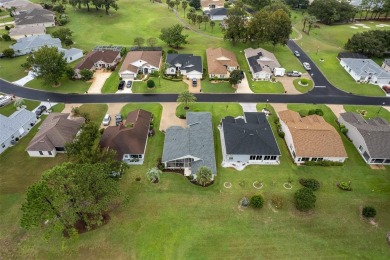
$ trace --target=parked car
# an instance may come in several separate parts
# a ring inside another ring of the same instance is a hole
[[[47,110],[47,107],[43,105],[42,105],[38,107],[35,112],[35,113],[38,118],[41,114]]]
[[[300,57],[300,53],[298,51],[294,51],[294,54],[296,57]]]
[[[126,86],[127,88],[131,88],[132,86],[132,81],[127,81]]]
[[[122,116],[120,113],[115,115],[116,126],[118,126],[122,123],[123,119],[122,121]]]
[[[385,85],[381,88],[388,94],[390,94],[390,85]]]
[[[118,90],[123,90],[125,83],[126,82],[122,80],[122,82],[121,80],[118,86]]]
[[[198,79],[194,78],[192,80],[192,86],[195,87],[197,86],[197,80]]]
[[[292,77],[301,77],[302,73],[297,71],[289,71],[288,73],[287,71],[287,76]]]
[[[0,53],[0,58],[5,58],[5,55],[2,53]]]
[[[111,118],[109,114],[106,114],[104,118],[102,123],[103,123],[104,126],[108,126],[111,120]]]
[[[7,95],[0,95],[0,107],[4,106],[12,102],[12,97]]]
[[[311,71],[311,67],[309,63],[308,62],[304,62],[302,63],[305,69],[309,71],[310,69]]]

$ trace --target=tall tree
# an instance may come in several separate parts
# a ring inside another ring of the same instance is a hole
[[[173,10],[174,5],[175,7],[175,2],[174,1],[170,1],[168,4],[171,9]]]
[[[270,25],[270,13],[263,10],[260,11],[255,13],[252,18],[249,22],[247,30],[248,30],[248,36],[252,42],[256,43],[258,46],[263,43],[267,42],[269,38],[269,29],[268,29]]]
[[[153,37],[147,39],[147,44],[152,47],[156,46],[157,43],[157,39]]]
[[[68,28],[62,27],[53,32],[52,35],[54,38],[58,38],[62,41],[60,42],[64,42],[68,39],[71,39],[72,37],[73,32]]]
[[[186,39],[189,35],[183,35],[182,32],[184,28],[181,24],[177,24],[167,28],[165,28],[161,29],[161,33],[159,37],[162,41],[166,42],[169,46],[176,48],[178,48],[182,45],[187,43]]]
[[[269,41],[271,42],[274,47],[278,44],[280,44],[285,45],[287,42],[292,31],[292,26],[291,21],[287,14],[283,10],[279,9],[271,14],[270,17],[270,23],[268,27],[269,31],[268,36]]]
[[[241,2],[237,2],[235,6],[231,9],[228,12],[227,18],[225,20],[225,27],[223,28],[224,34],[224,39],[233,41],[232,42],[234,46],[236,42],[240,40],[246,40],[247,33],[245,23],[246,25],[246,12],[245,12],[243,4]]]
[[[229,82],[231,85],[235,86],[240,83],[242,79],[242,78],[241,74],[242,75],[240,70],[235,70],[230,73]]]
[[[175,0],[175,4],[177,11],[178,9],[178,8],[181,3],[181,1],[179,0]]]
[[[31,53],[27,59],[28,64],[32,69],[32,70],[37,76],[37,78],[43,79],[45,83],[50,85],[54,84],[57,85],[64,74],[66,69],[67,63],[64,57],[64,53],[58,51],[57,47],[50,47],[44,46],[37,51],[32,54]]]
[[[271,4],[271,0],[244,0],[244,4],[245,3],[253,7],[255,11],[257,11],[265,7],[266,6]]]
[[[201,7],[201,5],[200,0],[190,0],[190,1],[189,5],[194,8],[196,9],[200,9]]]
[[[134,44],[138,46],[138,47],[142,47],[140,46],[144,45],[145,41],[146,40],[142,37],[136,37],[134,40]]]
[[[317,18],[314,16],[309,16],[307,23],[308,21],[308,29],[307,33],[310,34],[311,29],[313,25],[317,22]]]
[[[200,25],[203,21],[203,15],[200,14],[196,16],[196,22],[198,23],[199,27],[200,30]]]
[[[206,26],[209,21],[210,20],[208,15],[203,15],[202,19],[202,23],[203,22],[205,26],[204,25],[206,31]]]
[[[101,2],[101,6],[104,6],[106,14],[107,16],[109,13],[109,9],[112,8],[115,10],[118,10],[117,0],[97,0]]]
[[[212,172],[208,167],[204,166],[203,166],[199,168],[199,169],[196,173],[196,179],[198,183],[204,187],[212,181]]]
[[[188,2],[185,0],[184,0],[181,2],[184,13],[184,17],[185,15],[185,11],[188,5]]]
[[[210,26],[212,29],[213,32],[213,28],[215,27],[215,21],[210,21]]]
[[[181,102],[179,103],[183,104],[185,109],[187,108],[188,109],[190,104],[196,102],[197,99],[196,98],[193,94],[188,91],[183,91],[185,92],[180,93],[178,97],[177,102]]]
[[[356,13],[356,9],[346,1],[330,0],[314,0],[308,9],[309,14],[315,16],[322,22],[326,24],[331,24],[335,22],[347,22],[354,18]]]

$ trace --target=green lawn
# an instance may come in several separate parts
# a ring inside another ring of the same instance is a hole
[[[224,81],[216,83],[211,82],[207,77],[206,79],[202,80],[201,84],[202,92],[207,93],[234,93],[236,90],[236,88],[232,87],[232,86],[228,81]]]
[[[108,106],[105,104],[84,104],[79,107],[81,113],[88,113],[90,116],[91,121],[92,121],[100,125],[108,109]]]
[[[301,79],[295,79],[293,82],[294,86],[298,91],[302,93],[306,93],[311,90],[312,90],[314,86],[313,85],[313,81],[309,80],[308,85],[309,86],[303,86],[299,84],[299,83]]]
[[[9,116],[12,114],[16,111],[16,107],[14,106],[14,102],[11,103],[5,106],[0,108],[0,114],[4,115],[5,116]],[[24,102],[25,107],[26,105],[26,109],[31,111],[39,105],[40,103],[39,101],[29,100],[25,99]]]
[[[89,88],[91,84],[90,82],[86,82],[81,80],[70,80],[66,77],[64,77],[61,81],[60,85],[55,87],[50,85],[45,84],[43,80],[41,79],[34,79],[26,84],[25,86],[35,89],[52,92],[61,93],[85,93]]]
[[[174,81],[163,79],[165,78],[150,77],[149,79],[154,81],[155,83],[155,87],[151,89],[147,87],[147,85],[146,81],[133,81],[132,92],[135,93],[180,93],[185,91],[188,90],[188,84],[182,81]]]
[[[284,93],[284,91],[285,91],[283,86],[282,83],[278,82],[272,83],[274,82],[266,81],[252,81],[252,83],[250,83],[250,87],[253,92],[256,93]]]
[[[358,113],[365,111],[366,113],[362,116],[367,119],[375,117],[382,117],[386,119],[390,122],[390,112],[382,107],[378,106],[360,106],[348,105],[344,105],[344,107],[345,111],[349,112],[353,112]]]
[[[12,58],[13,59],[6,58],[0,59],[0,77],[4,79],[12,82],[20,79],[26,76],[27,75],[27,71],[23,70],[25,69],[21,67],[21,64],[25,63],[26,61],[27,56],[18,56],[20,57]],[[1,48],[1,43],[5,41],[0,41],[0,46]]]
[[[122,63],[118,64],[117,68],[110,76],[105,82],[101,90],[101,93],[107,94],[108,93],[116,93],[118,90],[118,85],[120,81],[119,78],[118,71]]]
[[[4,23],[14,21],[14,18],[12,17],[6,17],[4,18],[0,18],[0,23]],[[1,13],[0,15],[2,15]]]

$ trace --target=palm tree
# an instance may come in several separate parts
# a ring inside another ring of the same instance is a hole
[[[200,30],[200,25],[203,21],[203,15],[197,15],[196,18],[196,22],[198,23],[199,27]]]
[[[161,73],[165,75],[166,74],[166,70],[171,66],[169,63],[163,63],[161,66]]]
[[[190,104],[196,102],[197,99],[196,98],[193,94],[188,91],[183,91],[185,92],[180,93],[178,97],[177,102],[179,102],[184,105],[184,109],[188,109]]]
[[[155,183],[159,182],[160,178],[161,173],[162,174],[161,170],[157,169],[159,168],[154,167],[154,168],[149,169],[146,174],[147,179],[151,182],[154,183]]]
[[[199,184],[203,186],[203,187],[210,183],[212,180],[212,173],[210,169],[208,167],[202,166],[202,168],[201,166],[196,174],[196,180]]]
[[[185,11],[188,5],[188,2],[185,0],[183,1],[182,2],[182,7],[184,11],[184,17],[185,15]]]
[[[178,9],[178,7],[181,3],[181,1],[180,0],[176,0],[175,3],[176,9]]]
[[[309,16],[307,21],[308,23],[308,29],[307,33],[309,34],[312,27],[317,21],[317,18],[314,16]]]
[[[213,32],[213,28],[215,27],[215,21],[210,21],[210,26],[212,29]]]
[[[207,15],[203,15],[202,20],[204,22],[205,26],[205,30],[206,30],[206,26],[209,21],[209,16]]]

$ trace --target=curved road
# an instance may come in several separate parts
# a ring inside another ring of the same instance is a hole
[[[290,39],[286,45],[292,50],[298,50],[301,56],[299,58],[301,62],[309,62],[312,68],[311,73],[315,86],[312,91],[305,94],[298,95],[276,94],[196,94],[198,102],[219,102],[262,103],[304,103],[327,104],[375,105],[390,106],[390,98],[382,97],[370,97],[353,95],[342,91],[333,86],[301,48]],[[146,102],[176,102],[178,94],[65,94],[46,92],[16,85],[4,80],[0,79],[0,92],[15,95],[20,97],[34,100],[45,101],[48,99],[53,102],[64,103],[113,103]]]

